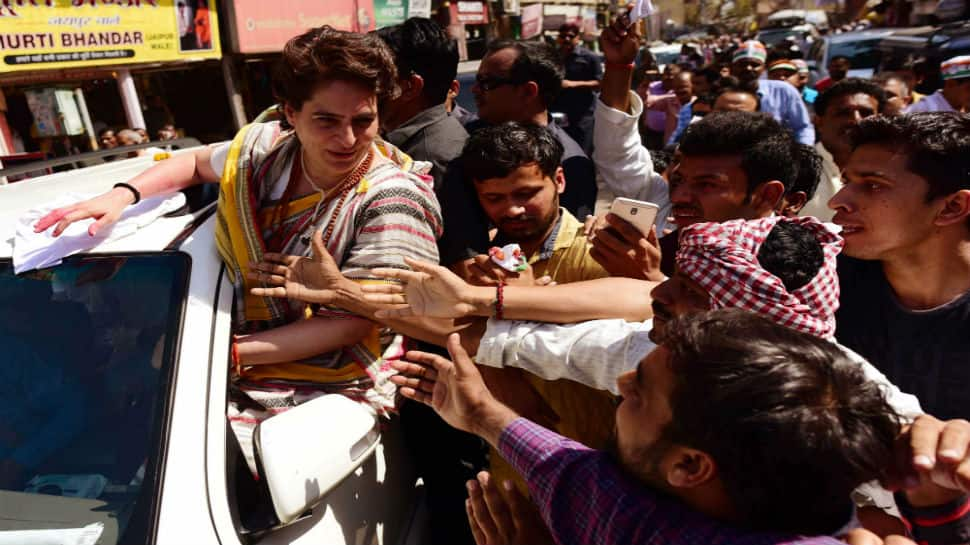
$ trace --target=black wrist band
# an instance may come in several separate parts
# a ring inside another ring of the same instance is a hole
[[[118,183],[114,184],[113,188],[121,187],[127,189],[133,193],[135,199],[132,205],[137,204],[141,199],[141,195],[139,191],[133,186],[127,183]]]

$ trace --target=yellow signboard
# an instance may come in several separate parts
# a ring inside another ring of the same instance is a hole
[[[112,65],[220,58],[221,53],[215,0],[0,0],[0,73]]]

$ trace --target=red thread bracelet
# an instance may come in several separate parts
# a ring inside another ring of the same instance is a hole
[[[504,320],[504,289],[505,283],[500,281],[496,288],[495,318],[498,320]]]

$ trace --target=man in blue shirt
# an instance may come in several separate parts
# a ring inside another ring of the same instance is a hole
[[[731,73],[745,85],[755,89],[760,99],[760,111],[771,115],[792,132],[798,142],[807,145],[815,145],[815,134],[808,111],[803,102],[801,94],[791,85],[783,81],[759,79],[764,71],[767,54],[764,45],[757,41],[751,40],[742,44],[734,54],[731,67]]]

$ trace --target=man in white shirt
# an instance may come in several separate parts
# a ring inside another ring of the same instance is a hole
[[[813,120],[820,140],[814,147],[822,158],[822,173],[814,197],[801,209],[800,216],[812,216],[830,222],[835,212],[827,207],[827,202],[842,188],[841,171],[845,166],[851,153],[848,136],[848,132],[863,119],[878,115],[886,105],[885,91],[878,85],[871,81],[857,78],[847,78],[836,83],[816,98]]]

